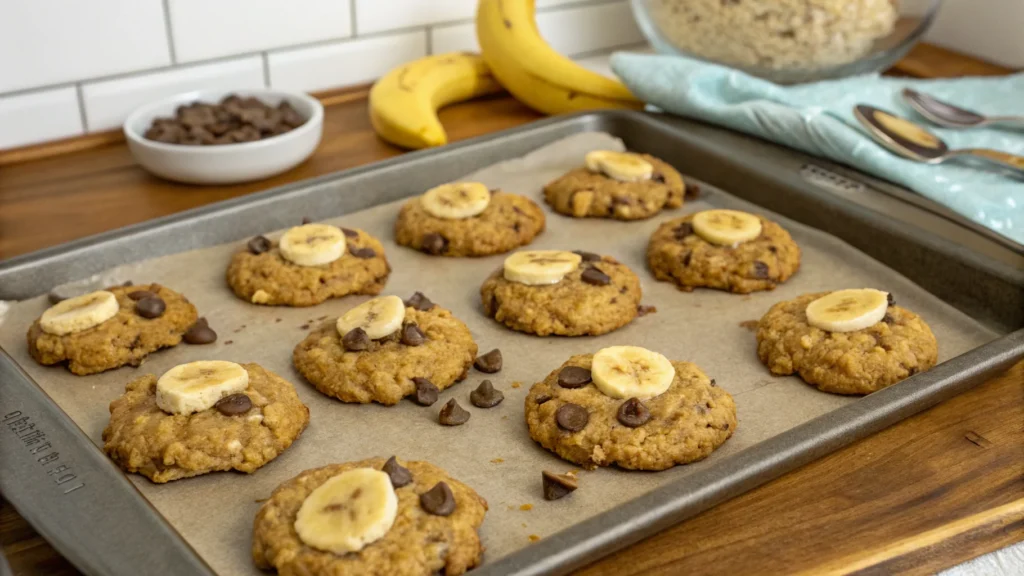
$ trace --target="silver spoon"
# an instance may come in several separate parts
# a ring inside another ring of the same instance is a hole
[[[855,117],[864,125],[875,140],[891,151],[910,160],[931,164],[938,164],[954,158],[970,157],[982,160],[995,167],[1007,171],[1019,177],[1024,177],[1024,157],[989,149],[968,149],[950,150],[946,143],[937,136],[915,123],[882,110],[866,105],[857,105],[854,110]]]
[[[971,128],[999,124],[1024,128],[1024,116],[984,116],[973,111],[961,108],[906,87],[902,92],[902,96],[911,107],[925,118],[938,125],[949,128]]]

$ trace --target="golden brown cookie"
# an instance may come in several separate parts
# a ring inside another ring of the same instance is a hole
[[[142,474],[157,484],[217,471],[236,470],[250,474],[286,450],[302,432],[309,422],[309,410],[299,399],[292,385],[274,373],[254,363],[241,365],[249,375],[248,387],[244,392],[252,406],[243,412],[227,415],[214,407],[187,415],[166,413],[156,404],[157,376],[145,375],[128,383],[124,394],[110,403],[110,421],[103,433],[104,451],[126,472]]]
[[[601,392],[590,378],[593,354],[575,355],[540,382],[533,385],[525,401],[526,422],[532,439],[564,459],[590,469],[600,466],[616,465],[622,468],[641,470],[660,470],[706,458],[734,433],[737,423],[735,404],[730,394],[719,387],[693,363],[672,360],[675,376],[667,390],[659,395],[642,401],[642,407],[620,418],[620,411],[629,400],[614,398]],[[575,426],[566,427],[566,420],[560,418],[560,410],[568,411],[573,404],[572,411],[581,411]],[[631,416],[632,424],[643,423],[632,427],[624,424]],[[635,418],[646,409],[647,419]]]
[[[650,179],[633,182],[623,182],[584,167],[576,168],[545,186],[544,190],[545,200],[556,212],[577,218],[594,217],[627,220],[645,219],[655,215],[665,208],[679,208],[683,203],[686,186],[680,174],[670,165],[650,155],[638,155],[655,167]]]
[[[300,266],[283,258],[277,243],[259,236],[249,241],[247,249],[234,255],[227,271],[227,282],[238,297],[255,304],[297,306],[312,306],[331,298],[337,298],[352,294],[378,294],[383,288],[391,271],[382,245],[378,240],[361,230],[342,228],[346,238],[345,252],[341,257],[327,264],[318,266]]]
[[[45,366],[67,361],[69,370],[76,375],[87,375],[127,365],[139,366],[150,353],[162,348],[174,346],[181,342],[182,336],[197,319],[197,310],[183,295],[157,284],[134,286],[117,286],[104,289],[115,295],[120,308],[115,315],[102,323],[82,331],[61,335],[49,334],[42,330],[38,318],[30,328],[27,335],[29,353],[36,361]],[[158,317],[144,318],[136,308],[140,300],[128,296],[133,294],[137,297],[144,292],[161,300],[166,307]]]
[[[395,225],[396,243],[430,254],[457,257],[485,256],[502,253],[528,244],[545,229],[545,215],[538,205],[526,197],[492,189],[490,202],[481,213],[471,217],[458,219],[446,219],[435,216],[424,209],[420,196],[409,199],[402,207]]]
[[[885,388],[919,372],[930,369],[937,362],[937,341],[928,325],[916,314],[898,306],[890,305],[883,320],[865,329],[845,333],[829,332],[807,324],[806,306],[829,292],[802,295],[795,299],[777,303],[759,320],[757,332],[758,356],[774,375],[798,374],[806,382],[823,391],[840,394],[867,394]]]
[[[506,279],[503,269],[498,269],[481,285],[481,296],[485,313],[497,321],[514,330],[544,336],[550,335],[575,336],[604,334],[624,326],[637,317],[642,293],[639,279],[633,271],[612,257],[582,252],[577,252],[583,256],[583,261],[578,268],[564,276],[558,283],[547,285],[528,285]]]
[[[394,523],[382,537],[355,552],[340,554],[320,550],[303,543],[294,526],[302,504],[311,493],[330,479],[342,473],[359,468],[381,469],[385,467],[383,458],[332,465],[306,471],[279,486],[259,510],[254,521],[252,554],[256,566],[263,570],[275,569],[281,574],[293,575],[306,574],[417,576],[436,574],[458,576],[481,563],[483,550],[477,530],[483,522],[488,503],[466,485],[452,478],[443,470],[427,462],[411,461],[398,464],[408,470],[410,481],[395,489],[398,505]],[[441,482],[448,486],[454,499],[454,508],[447,516],[426,512],[420,497]]]
[[[650,238],[647,251],[647,262],[657,280],[674,282],[680,290],[689,291],[696,287],[706,287],[744,294],[761,290],[771,290],[797,272],[800,264],[800,250],[787,231],[772,221],[760,217],[762,231],[759,237],[735,246],[722,246],[709,243],[694,232],[692,224],[693,214],[663,222]]]
[[[347,350],[334,320],[323,323],[294,348],[293,362],[298,371],[322,393],[345,402],[395,404],[418,389],[414,379],[426,379],[438,389],[442,390],[465,378],[477,352],[477,347],[467,326],[448,310],[424,300],[409,300],[406,304],[403,328],[414,324],[424,337],[419,345],[403,343],[402,333],[404,329],[382,339],[369,341],[365,350]]]

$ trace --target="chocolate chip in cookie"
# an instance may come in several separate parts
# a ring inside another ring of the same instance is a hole
[[[423,236],[421,244],[422,250],[427,253],[433,255],[438,255],[443,254],[447,247],[448,241],[442,235],[435,233],[429,233]]]
[[[346,351],[364,351],[369,348],[371,341],[367,333],[361,328],[357,327],[349,331],[343,336],[342,341]]]
[[[428,491],[420,495],[420,505],[429,514],[440,516],[448,516],[452,514],[456,507],[455,497],[447,483],[441,481]]]
[[[183,334],[183,339],[187,344],[199,345],[208,344],[216,341],[217,335],[215,331],[209,327],[208,322],[205,317],[201,317]]]
[[[754,262],[753,267],[753,273],[755,278],[762,279],[770,279],[770,270],[769,266],[765,263],[759,260]]]
[[[408,323],[402,326],[400,340],[403,345],[415,347],[421,345],[425,342],[426,338],[423,332],[419,329],[417,325],[412,323]]]
[[[414,377],[412,380],[416,389],[413,399],[416,403],[422,406],[430,406],[438,400],[439,389],[429,380],[421,377]]]
[[[376,257],[376,252],[371,248],[364,247],[362,248],[356,248],[351,250],[350,252],[354,257],[362,259],[370,259]]]
[[[617,420],[625,426],[632,428],[636,428],[645,424],[651,419],[651,414],[648,408],[637,398],[630,398],[621,405],[617,412]]]
[[[148,296],[136,302],[135,309],[136,313],[140,316],[147,319],[152,319],[159,318],[166,311],[166,305],[163,299],[156,296]]]
[[[588,284],[598,286],[603,286],[608,285],[611,281],[611,277],[595,267],[588,267],[581,275],[581,279]]]
[[[891,293],[887,293],[887,306],[891,307],[895,305],[895,301],[894,297]]]
[[[683,222],[676,227],[673,231],[674,238],[677,240],[682,240],[687,237],[693,234],[693,228],[691,222]]]
[[[489,352],[476,358],[474,362],[474,367],[479,371],[489,374],[498,373],[502,368],[503,361],[501,353],[499,349],[494,349]]]
[[[578,489],[578,484],[576,478],[568,475],[562,475],[547,471],[542,471],[542,483],[544,498],[550,501],[559,499]]]
[[[595,253],[578,250],[575,250],[572,252],[582,257],[582,262],[593,262],[602,260],[602,256]]]
[[[435,305],[432,301],[421,292],[417,291],[409,299],[404,301],[405,306],[413,308],[420,311],[430,311]]]
[[[270,250],[272,246],[271,241],[264,236],[260,235],[249,240],[247,246],[251,254],[258,255],[264,253]]]
[[[130,299],[134,301],[138,301],[150,297],[156,297],[156,294],[148,290],[137,290],[129,293],[127,295]]]
[[[567,403],[559,407],[556,411],[556,421],[558,426],[564,430],[571,432],[576,432],[581,430],[586,426],[589,421],[589,413],[585,408],[579,405],[571,403]]]
[[[439,421],[442,425],[449,426],[457,426],[466,423],[470,417],[470,413],[460,406],[455,398],[452,398],[443,406],[439,413]]]
[[[585,368],[574,366],[569,366],[564,368],[559,372],[558,379],[558,383],[560,387],[571,389],[581,388],[592,381],[592,375],[591,370]]]
[[[382,471],[389,475],[393,488],[399,488],[410,484],[413,480],[411,472],[406,468],[401,466],[397,461],[396,456],[391,456],[382,467]]]
[[[504,397],[501,391],[494,389],[493,385],[490,380],[483,380],[476,390],[470,393],[470,400],[473,405],[480,408],[490,408],[499,404],[503,401]]]
[[[252,402],[248,395],[240,393],[227,396],[217,401],[214,406],[217,411],[226,416],[233,416],[247,413],[252,407]]]
[[[349,238],[358,238],[360,233],[355,230],[351,229],[342,227],[341,229],[344,235]]]

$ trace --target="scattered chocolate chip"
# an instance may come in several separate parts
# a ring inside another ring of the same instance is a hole
[[[425,341],[425,334],[420,330],[416,324],[408,323],[402,327],[400,340],[403,345],[410,346],[421,346]]]
[[[499,349],[495,349],[487,353],[476,358],[474,362],[474,367],[479,371],[489,374],[498,373],[502,368],[503,361],[501,353]]]
[[[257,255],[264,253],[270,250],[272,245],[270,240],[261,235],[253,238],[247,244],[249,250],[252,254]]]
[[[891,293],[887,293],[887,306],[891,307],[895,305],[895,301],[894,297]]]
[[[122,282],[122,286],[127,287],[133,286],[133,281],[129,280],[126,280],[123,284]]]
[[[454,496],[450,488],[445,482],[441,481],[428,491],[420,495],[420,504],[423,509],[430,514],[441,516],[449,516],[454,512],[456,505]]]
[[[412,380],[416,388],[413,398],[414,402],[422,406],[429,406],[435,403],[438,399],[439,390],[430,380],[420,377],[414,377]]]
[[[892,325],[895,321],[894,317],[887,313],[886,313],[882,321],[888,325]]]
[[[412,473],[406,468],[401,466],[397,461],[395,456],[391,456],[382,467],[382,471],[386,473],[390,478],[393,488],[399,488],[412,483]]]
[[[302,226],[303,225],[310,224],[314,221],[311,218],[307,217],[303,217],[301,221]]]
[[[243,414],[249,411],[252,407],[252,400],[245,394],[239,393],[227,396],[217,401],[214,406],[220,413],[227,416],[231,416]]]
[[[556,422],[559,427],[570,432],[575,432],[583,429],[587,424],[589,420],[589,414],[585,408],[576,404],[568,403],[559,407],[556,411]]]
[[[581,273],[581,278],[585,283],[597,286],[604,286],[611,283],[611,277],[595,267],[589,267]]]
[[[357,327],[349,331],[343,336],[342,341],[345,349],[349,351],[363,351],[369,348],[370,344],[370,339],[367,333],[361,328]]]
[[[631,428],[635,428],[641,426],[650,420],[651,414],[648,408],[637,398],[630,398],[621,405],[617,412],[617,420],[623,425]]]
[[[436,233],[429,233],[424,235],[421,242],[421,250],[432,255],[440,255],[447,249],[448,242],[444,237]]]
[[[148,290],[136,290],[138,291],[133,291],[127,294],[130,299],[136,301],[141,300],[148,297],[156,297],[156,294]]]
[[[663,174],[659,173],[655,173],[651,175],[651,180],[655,182],[661,183],[665,183],[667,181],[666,180]]]
[[[362,247],[364,248],[356,248],[349,251],[354,257],[362,259],[368,259],[376,257],[376,252],[371,248]]]
[[[136,302],[135,309],[136,313],[140,316],[147,319],[154,319],[160,317],[166,309],[166,304],[162,299],[156,296],[148,296]]]
[[[550,395],[546,394],[540,394],[542,395],[538,395],[535,399],[535,403],[538,405],[544,404],[552,398]]]
[[[685,183],[684,198],[685,200],[690,201],[698,199],[701,195],[701,188],[695,183]]]
[[[573,252],[581,257],[583,262],[593,262],[602,260],[602,256],[595,253],[578,250],[574,250]]]
[[[710,385],[711,387],[715,387],[717,386],[715,378],[710,380]]]
[[[544,498],[549,501],[559,499],[578,489],[578,484],[576,479],[568,475],[560,475],[552,472],[542,471],[542,482]]]
[[[439,413],[439,421],[442,425],[449,426],[456,426],[461,425],[468,421],[470,417],[470,413],[460,406],[455,398],[452,398],[442,407]]]
[[[759,261],[755,261],[753,265],[753,272],[754,278],[763,279],[768,279],[770,276],[770,270],[768,265],[763,262]]]
[[[360,234],[356,231],[352,229],[342,227],[341,229],[343,233],[346,237],[353,238],[358,238]]]
[[[676,240],[681,240],[693,234],[693,228],[691,222],[683,222],[673,229],[673,233]]]
[[[500,404],[505,397],[501,391],[494,389],[490,380],[483,380],[477,388],[470,393],[470,400],[473,405],[480,408],[490,408]]]
[[[564,368],[560,371],[557,380],[560,387],[571,389],[581,388],[591,382],[592,378],[591,370],[585,368],[573,366],[569,366]]]
[[[430,299],[420,292],[418,290],[408,299],[404,301],[405,306],[414,308],[420,311],[429,311],[434,307],[434,303]]]
[[[205,317],[201,317],[187,330],[183,336],[183,340],[189,344],[199,345],[212,343],[217,340],[217,335],[215,331],[209,327]]]
[[[226,345],[230,345],[234,343],[233,340],[228,340],[223,343]]]
[[[656,306],[641,305],[637,305],[637,316],[641,317],[658,312]]]
[[[308,323],[306,323],[299,326],[299,328],[303,330],[307,330],[309,329],[311,325]]]

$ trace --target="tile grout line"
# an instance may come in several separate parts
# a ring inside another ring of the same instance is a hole
[[[82,127],[83,133],[88,133],[89,130],[85,105],[82,85],[80,82],[75,84],[76,95]]]
[[[267,51],[263,51],[261,54],[264,85],[265,88],[270,89],[271,87],[271,80],[269,62],[269,56]]]
[[[433,55],[432,37],[432,33],[433,27],[428,25],[424,28],[425,36],[425,41],[426,55]]]
[[[350,14],[350,19],[351,37],[358,37],[357,22],[357,15],[356,0],[348,0],[349,4]]]
[[[178,63],[173,37],[172,23],[170,15],[169,0],[163,0],[162,4],[165,22],[165,29],[170,57],[172,66]]]

